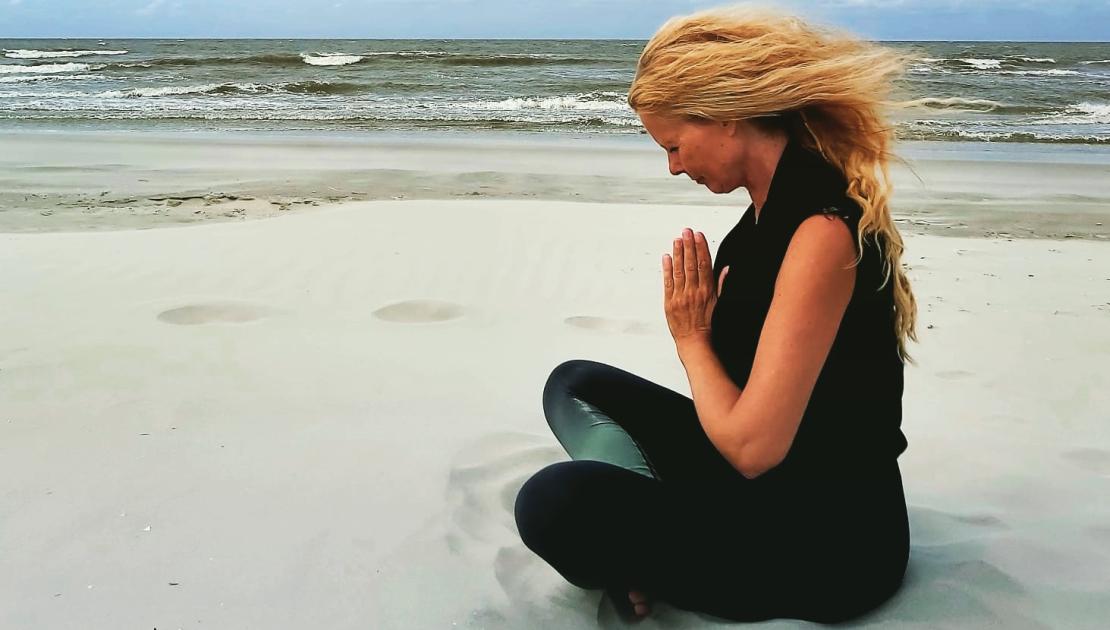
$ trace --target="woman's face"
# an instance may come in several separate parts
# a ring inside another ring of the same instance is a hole
[[[680,117],[647,112],[637,113],[644,127],[656,142],[667,151],[669,169],[672,175],[686,174],[693,180],[706,186],[710,191],[720,194],[728,193],[744,185],[742,164],[746,161],[746,143],[744,139],[750,125],[741,121],[693,121]]]

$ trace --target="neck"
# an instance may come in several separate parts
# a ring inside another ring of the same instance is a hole
[[[774,174],[779,163],[788,141],[787,137],[783,136],[774,138],[768,141],[766,150],[760,151],[754,156],[753,163],[749,172],[751,176],[750,183],[747,189],[754,205],[757,218],[766,201]]]

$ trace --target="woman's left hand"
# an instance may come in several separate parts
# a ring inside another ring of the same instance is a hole
[[[704,234],[685,228],[681,237],[673,241],[673,255],[663,254],[664,309],[671,334],[677,344],[699,339],[708,340],[711,327],[711,317],[729,267],[722,269],[719,280],[714,282],[712,260]]]

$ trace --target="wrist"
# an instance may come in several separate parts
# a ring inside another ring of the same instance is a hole
[[[710,336],[708,332],[686,335],[676,340],[676,347],[680,358],[685,363],[686,357],[699,354],[711,349]]]

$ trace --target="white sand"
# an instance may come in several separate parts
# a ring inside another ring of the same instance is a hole
[[[265,220],[140,231],[0,235],[0,519],[0,628],[585,628],[621,626],[601,593],[573,588],[518,541],[511,512],[514,495],[526,477],[547,463],[566,459],[541,415],[541,391],[550,369],[570,358],[609,362],[689,395],[662,313],[660,256],[684,225],[705,231],[714,250],[743,208],[472,200],[358,202]],[[900,459],[910,511],[913,550],[905,586],[891,602],[853,625],[898,628],[1103,628],[1110,615],[1110,374],[1110,244],[1093,241],[1006,240],[907,235],[907,256],[921,309],[917,367],[908,367],[904,427],[910,446]],[[698,628],[726,623],[659,604],[641,627]]]

